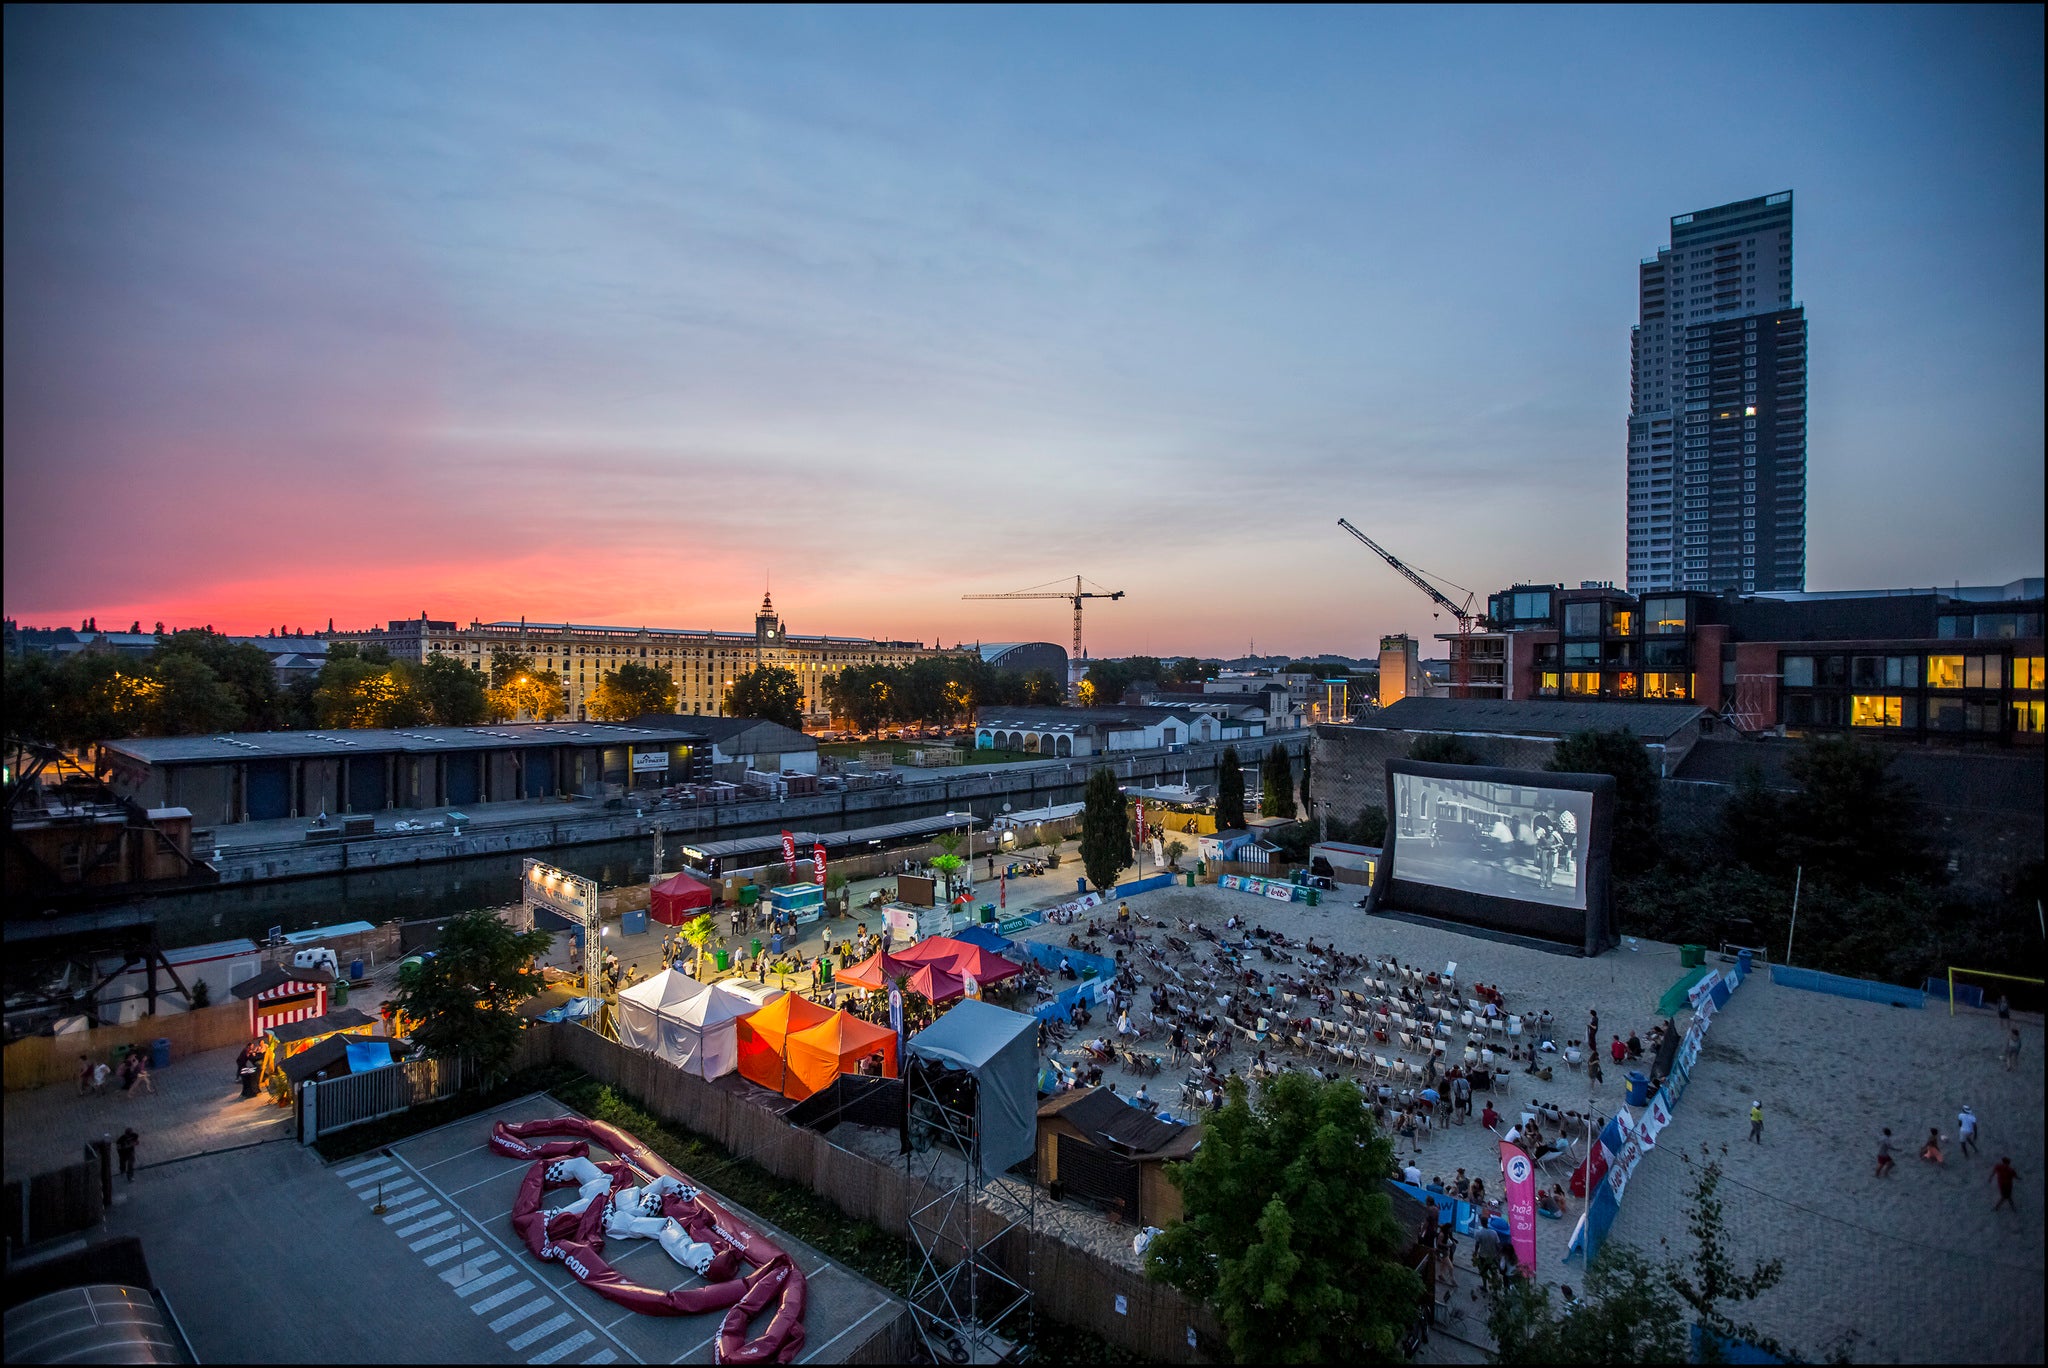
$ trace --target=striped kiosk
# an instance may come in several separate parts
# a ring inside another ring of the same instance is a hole
[[[251,1039],[259,1039],[272,1027],[324,1016],[327,1012],[328,986],[335,980],[326,970],[314,968],[271,968],[232,987],[233,995],[249,1002]]]

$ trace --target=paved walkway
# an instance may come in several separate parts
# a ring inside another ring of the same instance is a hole
[[[274,1105],[266,1098],[242,1100],[234,1071],[239,1045],[184,1058],[150,1075],[157,1090],[153,1093],[122,1093],[114,1083],[103,1096],[80,1096],[72,1084],[7,1094],[4,1111],[5,1177],[9,1181],[76,1162],[88,1142],[133,1127],[139,1134],[138,1167],[146,1168],[201,1154],[289,1136],[291,1111]]]

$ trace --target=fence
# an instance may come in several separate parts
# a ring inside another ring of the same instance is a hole
[[[310,1080],[300,1085],[296,1102],[296,1123],[300,1143],[309,1145],[328,1134],[454,1095],[466,1081],[474,1081],[475,1070],[467,1059],[409,1061],[327,1080]]]
[[[88,1146],[84,1160],[24,1179],[5,1182],[7,1239],[17,1251],[33,1244],[95,1227],[103,1220],[110,1156],[104,1157]]]
[[[743,1095],[687,1075],[655,1057],[617,1045],[588,1030],[564,1025],[550,1028],[555,1057],[632,1096],[657,1117],[709,1139],[776,1176],[816,1192],[847,1215],[890,1232],[906,1231],[914,1184],[895,1166],[840,1148],[824,1136],[793,1125]],[[1186,1362],[1196,1357],[1188,1336],[1214,1337],[1215,1323],[1206,1310],[1169,1287],[1149,1281],[1142,1273],[1040,1233],[1029,1241],[1012,1236],[998,1251],[1006,1272],[1033,1287],[1039,1309],[1061,1322],[1095,1333],[1149,1360]]]
[[[1806,969],[1775,965],[1769,970],[1773,984],[1917,1009],[1925,1007],[1925,994],[1920,990]]]
[[[4,1046],[4,1085],[7,1092],[73,1082],[79,1071],[78,1057],[82,1052],[97,1060],[107,1058],[112,1050],[123,1045],[147,1048],[157,1037],[170,1039],[173,1060],[213,1049],[246,1043],[249,1037],[249,1011],[246,1003],[232,1002],[186,1012],[166,1012],[121,1026],[106,1026],[60,1036],[28,1036]]]

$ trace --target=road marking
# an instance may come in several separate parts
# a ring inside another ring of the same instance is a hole
[[[498,1255],[493,1251],[484,1251],[461,1267],[441,1273],[440,1277],[454,1287],[458,1295],[466,1296],[511,1274],[515,1271],[514,1265],[506,1265],[487,1274],[465,1278],[473,1269],[497,1259]]]
[[[528,1360],[530,1364],[540,1365],[553,1363],[582,1347],[594,1341],[594,1336],[588,1330],[583,1330],[566,1340],[562,1341],[548,1350]],[[611,1361],[612,1356],[605,1350],[605,1357],[601,1360],[594,1358],[590,1362]]]
[[[535,1284],[530,1280],[522,1280],[514,1285],[472,1304],[471,1309],[478,1314],[486,1313],[522,1294],[534,1290]]]
[[[384,1201],[394,1206],[415,1200],[424,1195],[423,1189],[415,1185],[403,1191],[393,1191],[382,1194]],[[379,1194],[374,1190],[368,1190],[358,1194],[360,1199],[371,1200]],[[405,1178],[392,1186],[403,1187],[412,1180]]]
[[[367,1158],[357,1160],[339,1167],[335,1172],[344,1178],[376,1166],[394,1162],[389,1155],[374,1155]]]
[[[410,1243],[409,1248],[415,1252],[419,1252],[441,1242],[454,1237],[462,1233],[461,1228],[457,1227],[449,1228]]]
[[[488,1149],[490,1144],[486,1143],[469,1147],[445,1158],[428,1164],[417,1166],[422,1172],[479,1150]]]
[[[390,1213],[382,1218],[385,1224],[392,1225],[400,1221],[438,1209],[441,1205],[437,1200],[429,1198],[418,1202],[406,1208]]]
[[[462,1255],[465,1251],[465,1243],[456,1243],[427,1255],[423,1257],[423,1262],[429,1267],[433,1267],[455,1257]],[[459,1232],[450,1231],[454,1234]]]
[[[524,1176],[517,1175],[512,1171],[502,1172],[455,1189],[449,1190],[447,1195],[451,1197],[466,1191],[509,1176]]]
[[[551,1307],[555,1304],[553,1298],[543,1295],[532,1300],[489,1322],[489,1329],[495,1332],[501,1332],[516,1323]]]
[[[395,1164],[391,1164],[375,1172],[366,1173],[347,1181],[347,1186],[353,1189],[386,1179],[400,1172],[399,1167]]]
[[[508,1341],[508,1347],[514,1351],[522,1350],[544,1338],[573,1323],[573,1318],[564,1312]]]
[[[436,1225],[453,1219],[453,1213],[444,1210],[433,1216],[398,1229],[395,1233],[401,1238],[405,1238]]]
[[[616,1361],[616,1356],[610,1349],[604,1349],[584,1361],[587,1364],[597,1365],[610,1363]]]

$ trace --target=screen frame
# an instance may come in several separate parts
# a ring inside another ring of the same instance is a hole
[[[1615,781],[1611,776],[1390,759],[1385,766],[1386,837],[1368,903],[1368,913],[1409,912],[1576,948],[1582,955],[1593,956],[1611,948],[1611,850]],[[1586,894],[1583,912],[1567,905],[1476,893],[1401,878],[1399,826],[1395,796],[1397,775],[1453,781],[1502,784],[1588,794],[1593,801],[1582,856]]]

